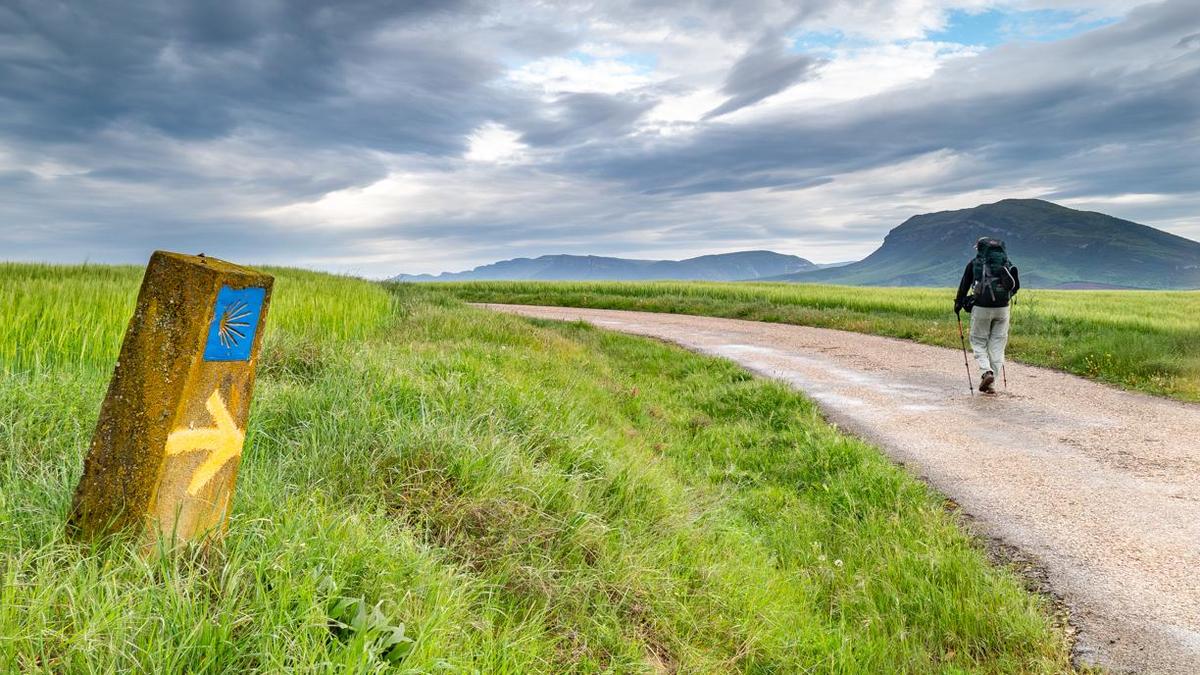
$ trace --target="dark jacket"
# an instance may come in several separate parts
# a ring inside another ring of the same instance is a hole
[[[967,263],[957,291],[955,303],[956,310],[965,306],[965,302],[974,280],[974,259]],[[1000,300],[990,299],[986,297],[975,297],[974,306],[985,307],[1005,307],[1009,305],[1008,299]],[[1014,296],[1021,287],[1017,267],[1009,267],[1014,284],[1009,296]]]

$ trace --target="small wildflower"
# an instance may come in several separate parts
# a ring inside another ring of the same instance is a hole
[[[843,561],[840,559],[835,559],[833,563],[835,567],[841,568],[843,565]]]

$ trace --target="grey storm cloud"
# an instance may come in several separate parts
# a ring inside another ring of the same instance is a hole
[[[246,126],[259,126],[305,138],[305,143],[359,145],[388,151],[453,152],[461,150],[463,134],[486,118],[507,112],[486,94],[487,83],[499,75],[498,65],[450,44],[414,37],[391,44],[369,44],[382,24],[432,30],[469,7],[457,2],[207,2],[109,2],[90,5],[30,1],[6,4],[0,11],[0,36],[16,45],[0,63],[0,98],[7,102],[0,127],[17,136],[48,141],[86,140],[96,132],[120,123],[138,124],[175,138],[218,138]],[[350,87],[356,73],[371,69],[394,88],[380,89],[388,95],[366,106]]]
[[[1036,44],[1004,49],[947,67],[926,82],[816,112],[742,124],[712,124],[686,140],[646,148],[642,143],[615,144],[607,153],[574,152],[567,157],[571,169],[612,180],[620,180],[649,193],[697,194],[716,190],[800,187],[823,184],[836,175],[887,166],[940,150],[977,154],[989,162],[989,173],[1000,173],[1016,167],[1027,173],[1052,164],[1052,173],[1090,174],[1089,189],[1105,192],[1194,190],[1200,175],[1200,152],[1192,141],[1200,132],[1200,49],[1183,57],[1172,52],[1181,35],[1196,30],[1200,17],[1188,0],[1179,0],[1137,11],[1125,22],[1061,44]],[[1172,142],[1156,144],[1156,160],[1179,171],[1168,175],[1141,165],[1125,169],[1088,153],[1105,145],[1135,148],[1167,138]],[[1109,54],[1106,62],[1096,63],[1096,50]]]
[[[537,146],[558,146],[595,138],[614,138],[623,136],[629,132],[636,121],[657,104],[657,100],[649,96],[632,97],[593,93],[570,93],[559,96],[538,115],[530,119],[512,120],[511,124],[517,128],[525,130],[522,136],[524,142]]]
[[[643,26],[659,24],[675,29],[703,28],[725,36],[759,36],[765,32],[780,33],[792,27],[805,18],[837,5],[842,0],[740,0],[734,3],[727,0],[611,0],[601,3],[590,0],[564,0],[556,4],[570,9],[573,16],[597,16],[609,21],[632,26]],[[887,3],[893,0],[869,0],[875,3]]]
[[[780,39],[770,39],[754,47],[735,63],[729,72],[721,91],[730,97],[726,102],[706,113],[705,119],[710,119],[730,113],[766,99],[811,76],[821,61],[804,54],[787,52]]]
[[[387,1],[110,1],[93,3],[0,0],[0,257],[136,261],[156,247],[285,261],[374,255],[411,240],[446,249],[539,252],[538,246],[618,253],[637,235],[653,233],[654,246],[795,238],[869,242],[883,235],[877,221],[833,229],[803,225],[804,214],[757,213],[750,204],[756,193],[835,189],[856,172],[882,170],[934,153],[965,157],[963,168],[922,189],[926,195],[952,195],[1043,179],[1064,199],[1132,193],[1186,196],[1178,204],[1200,204],[1200,17],[1193,0],[1173,0],[1143,5],[1115,24],[1057,42],[1008,44],[943,64],[928,78],[865,98],[772,114],[772,96],[824,76],[823,60],[791,49],[785,35],[846,0],[720,2],[716,0],[502,3],[469,0]],[[538,89],[507,78],[515,68],[545,56],[568,57],[591,39],[580,26],[588,21],[639,35],[719,36],[744,50],[719,72],[692,74],[615,93]],[[304,207],[340,191],[354,192],[415,166],[423,176],[446,177],[444,197],[417,221],[379,218],[343,227],[303,219]],[[526,166],[463,167],[475,131],[490,123],[511,130],[529,151]],[[658,103],[694,91],[702,74],[725,100],[694,122],[671,122],[669,134],[645,131]],[[262,218],[261,213],[290,207],[286,217]],[[1180,216],[1178,205],[1145,212]]]
[[[439,0],[425,2],[117,1],[90,4],[3,0],[0,4],[0,157],[31,169],[0,171],[7,195],[0,205],[0,257],[61,258],[64,251],[79,250],[102,259],[133,260],[155,245],[195,251],[214,244],[233,254],[284,248],[294,252],[335,250],[346,235],[310,230],[294,231],[230,216],[228,211],[316,198],[328,192],[370,183],[388,174],[379,152],[457,157],[465,149],[469,132],[487,120],[519,114],[533,104],[528,96],[499,93],[492,87],[504,68],[489,52],[461,39],[429,39],[439,33],[466,32],[488,9],[481,4]],[[236,158],[253,160],[253,168],[195,156],[236,142]],[[36,173],[38,166],[50,163],[50,177]]]

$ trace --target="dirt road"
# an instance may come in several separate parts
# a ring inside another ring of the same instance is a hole
[[[759,374],[791,383],[817,401],[831,422],[874,443],[958,503],[985,533],[1020,551],[1044,570],[1051,590],[1064,601],[1079,632],[1077,650],[1081,662],[1099,664],[1119,672],[1200,673],[1200,407],[1125,392],[1055,371],[1009,363],[1008,389],[994,396],[970,395],[961,352],[885,338],[814,328],[692,316],[567,308],[488,305],[491,309],[539,318],[587,321],[600,327],[667,340],[693,350],[730,359]]]

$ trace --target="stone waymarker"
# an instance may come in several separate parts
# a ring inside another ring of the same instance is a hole
[[[162,535],[169,543],[222,534],[239,466],[259,350],[273,283],[272,276],[216,259],[158,251],[151,257],[92,441],[82,477],[77,487],[68,525],[73,532],[88,539],[128,528],[141,528],[149,545]]]

